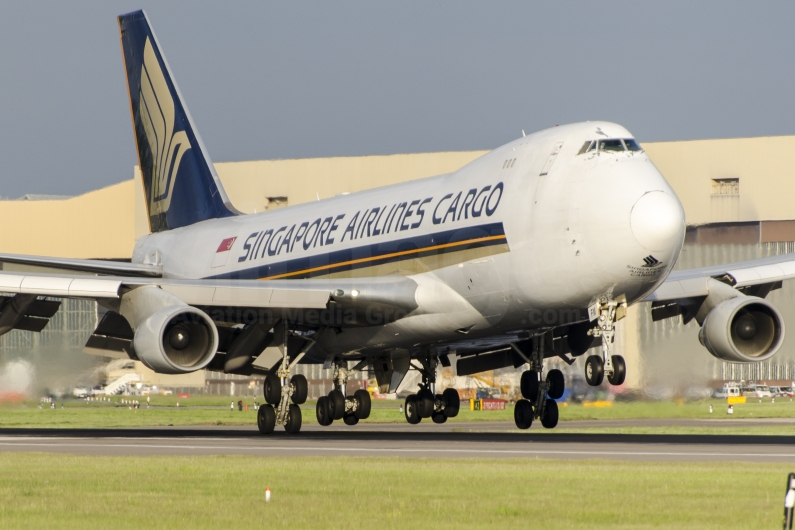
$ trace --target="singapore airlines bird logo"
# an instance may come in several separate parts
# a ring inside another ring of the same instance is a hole
[[[175,105],[166,81],[148,37],[144,49],[140,80],[139,111],[152,155],[151,186],[149,199],[150,207],[150,215],[167,212],[169,208],[175,178],[182,156],[191,148],[187,134],[183,131],[173,132],[175,121]]]

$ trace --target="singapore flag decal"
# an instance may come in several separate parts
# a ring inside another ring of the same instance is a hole
[[[226,264],[228,256],[234,244],[236,237],[230,237],[232,238],[227,238],[222,241],[217,249],[212,262],[211,268],[215,268],[223,266]]]

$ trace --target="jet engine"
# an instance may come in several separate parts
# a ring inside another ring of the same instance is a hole
[[[187,306],[169,306],[161,309],[142,322],[135,331],[133,342],[134,351],[141,362],[156,372],[167,374],[189,373],[207,367],[218,349],[218,336],[216,327],[209,317],[200,310]]]
[[[721,302],[713,307],[707,314],[699,333],[699,340],[713,356],[725,361],[738,362],[754,362],[763,361],[774,355],[781,345],[784,337],[784,324],[780,314],[773,305],[761,298],[741,295]]]
[[[189,373],[205,368],[211,361],[217,352],[219,340],[218,331],[213,321],[202,311],[186,304],[177,297],[153,285],[134,289],[122,296],[120,312],[126,319],[134,331],[132,346],[135,356],[146,366],[158,373],[169,374]]]

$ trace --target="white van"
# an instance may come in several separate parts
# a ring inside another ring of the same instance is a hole
[[[720,389],[715,391],[714,396],[716,398],[723,399],[731,397],[739,397],[741,394],[739,387],[731,384],[726,384]]]
[[[772,397],[769,387],[766,385],[755,385],[754,390],[750,393],[750,397],[763,398],[768,398]]]

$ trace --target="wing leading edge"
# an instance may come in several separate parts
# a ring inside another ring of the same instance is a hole
[[[0,253],[0,262],[58,269],[99,274],[107,274],[140,277],[162,277],[162,268],[156,265],[140,264],[107,260],[89,259],[76,259]]]

